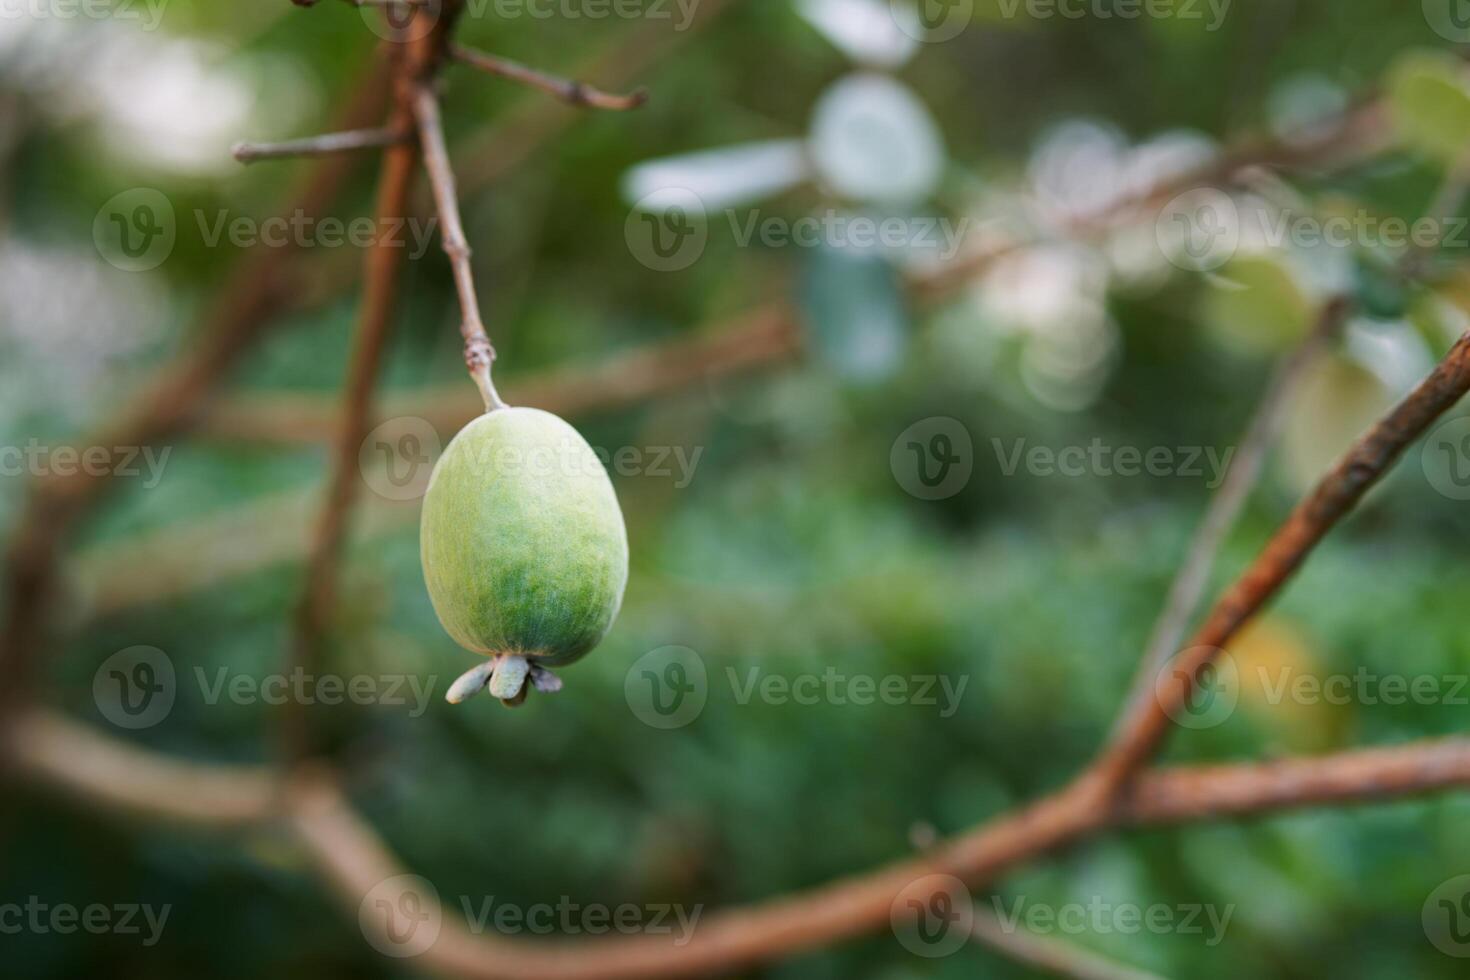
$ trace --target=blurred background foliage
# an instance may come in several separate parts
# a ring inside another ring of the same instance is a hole
[[[916,824],[952,834],[1064,781],[1103,739],[1209,490],[1206,478],[1007,474],[999,446],[1231,447],[1274,363],[1329,291],[1362,283],[1358,267],[1386,256],[1246,250],[1216,276],[1187,275],[1135,246],[1068,241],[1059,221],[1153,170],[1145,146],[1194,159],[1240,137],[1292,133],[1376,86],[1405,51],[1445,46],[1414,3],[1235,0],[1217,31],[1204,20],[1007,17],[1001,0],[983,0],[964,34],[920,49],[897,73],[934,115],[946,149],[941,181],[919,211],[988,229],[1026,227],[1040,239],[937,307],[901,306],[902,344],[858,380],[821,356],[575,421],[595,446],[676,446],[703,451],[689,485],[647,475],[618,478],[634,555],[626,608],[603,648],[566,673],[567,690],[512,713],[483,702],[450,709],[436,695],[468,662],[437,625],[422,585],[412,510],[391,518],[369,490],[349,555],[332,662],[342,674],[414,673],[440,682],[422,718],[390,706],[318,709],[362,807],[408,864],[448,895],[506,901],[741,903],[812,885],[907,854]],[[75,440],[179,347],[242,250],[206,244],[193,214],[268,217],[306,163],[234,165],[232,141],[296,137],[329,127],[376,40],[347,6],[165,1],[158,31],[122,19],[0,18],[0,444]],[[588,115],[463,205],[504,381],[686,334],[773,297],[803,301],[811,323],[843,288],[810,288],[811,250],[739,245],[727,222],[711,219],[705,254],[679,273],[647,269],[625,242],[626,174],[649,159],[805,133],[814,101],[852,64],[784,0],[739,0],[645,75],[654,98],[632,115]],[[1089,934],[1071,939],[1169,977],[1459,977],[1464,969],[1424,939],[1420,904],[1443,879],[1470,871],[1470,799],[1438,799],[1134,834],[1057,855],[1001,882],[1003,900],[1234,905],[1236,917],[1218,947],[1195,935]],[[60,636],[47,657],[54,703],[106,729],[90,692],[94,671],[113,652],[141,643],[165,650],[179,668],[267,675],[281,666],[309,512],[291,503],[321,484],[327,451],[205,439],[175,443],[158,487],[124,483],[77,540]],[[163,942],[147,950],[129,936],[1,936],[7,969],[26,976],[399,976],[412,969],[374,954],[273,833],[181,835],[24,795],[0,809],[0,896],[174,905]],[[1416,449],[1234,650],[1241,665],[1284,665],[1297,672],[1453,675],[1470,672],[1463,552],[1470,512],[1429,485]],[[1219,562],[1215,588],[1240,569],[1331,456],[1444,350],[1466,321],[1447,254],[1440,285],[1361,316],[1297,407],[1268,476]],[[1249,682],[1229,723],[1172,739],[1173,761],[1271,757],[1456,732],[1463,706],[1277,705]],[[341,382],[357,289],[288,316],[234,375],[234,388],[259,396],[333,393]],[[437,247],[410,265],[383,386],[395,394],[463,381],[449,271]],[[725,671],[796,675],[834,667],[847,674],[967,677],[962,707],[739,704]],[[1313,209],[1419,216],[1444,166],[1408,144],[1346,169],[1279,175]],[[187,758],[248,761],[273,753],[273,708],[207,701],[186,680],[167,720],[127,738]],[[885,934],[747,973],[770,978],[1031,976],[980,947],[920,961]],[[135,275],[103,263],[90,237],[94,214],[115,194],[138,185],[162,189],[179,215],[178,245],[159,269]],[[640,25],[612,20],[486,17],[464,22],[462,41],[555,70],[574,66]],[[696,722],[670,733],[645,726],[627,708],[622,681],[639,655],[670,643],[697,650],[710,671],[710,700]],[[906,494],[890,469],[890,445],[907,426],[934,415],[958,418],[974,437],[974,474],[960,494],[932,503]],[[444,105],[452,145],[469,145],[532,94],[453,69]],[[188,557],[248,566],[135,602],[101,601],[108,587],[155,581]],[[822,188],[804,184],[739,211],[793,220],[828,205]],[[366,160],[334,214],[368,214],[374,166]],[[0,517],[14,517],[25,481],[0,480]],[[275,534],[284,554],[248,561]]]

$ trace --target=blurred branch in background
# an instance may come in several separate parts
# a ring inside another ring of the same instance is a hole
[[[586,389],[596,407],[613,407],[621,402],[604,402],[597,394],[610,386],[636,390],[642,383],[657,393],[700,380],[702,374],[683,370],[695,366],[686,354],[706,337],[721,339],[710,351],[709,375],[720,375],[727,369],[726,356],[738,357],[741,346],[754,352],[748,367],[763,362],[762,352],[774,355],[766,364],[777,364],[796,358],[803,351],[799,312],[787,302],[773,301],[748,313],[701,329],[693,342],[683,337],[645,346],[578,375],[575,368],[562,373],[564,380],[543,394],[535,381],[514,397],[517,402],[554,411],[567,404],[559,399]],[[1236,184],[1242,172],[1257,168],[1292,168],[1344,166],[1381,151],[1390,137],[1380,103],[1369,99],[1342,116],[1328,131],[1305,143],[1254,140],[1223,152],[1218,160],[1189,173],[1166,180],[1137,195],[1120,200],[1078,224],[1074,231],[1081,236],[1096,234],[1195,187]],[[268,395],[244,394],[223,398],[200,424],[201,436],[267,443],[323,442],[335,433],[335,407],[327,395],[276,393]],[[1003,258],[1032,243],[1019,241],[998,242],[912,274],[908,285],[913,302],[932,306],[952,298]],[[473,399],[455,394],[456,388],[395,396],[390,401],[390,414],[424,417],[442,431],[455,431],[480,411]],[[661,364],[680,373],[658,385],[651,375]],[[778,323],[790,338],[772,346],[771,341]]]
[[[994,821],[930,854],[814,891],[742,909],[727,909],[708,921],[686,947],[646,935],[557,944],[476,936],[446,917],[440,940],[422,955],[424,962],[449,975],[494,978],[655,977],[691,975],[769,958],[860,932],[887,919],[892,894],[930,873],[954,873],[1001,856],[1012,862],[1036,857],[1098,831],[1264,814],[1307,806],[1369,803],[1470,785],[1470,741],[1445,739],[1262,763],[1165,767],[1143,772],[1110,807],[1062,830],[1049,806],[1037,807]],[[363,896],[382,882],[405,872],[372,830],[356,814],[328,775],[312,771],[287,782],[261,767],[190,764],[121,743],[45,710],[24,714],[8,735],[7,754],[20,773],[37,784],[92,807],[110,809],[131,817],[222,829],[271,824],[283,817],[320,872],[338,891],[346,914],[355,919]]]
[[[195,330],[192,346],[158,371],[137,396],[86,442],[95,445],[151,446],[191,425],[201,405],[218,391],[218,383],[275,318],[290,307],[296,283],[299,242],[285,247],[253,250],[242,258]],[[34,482],[5,555],[4,588],[7,596],[5,620],[0,635],[0,669],[8,680],[0,689],[0,718],[30,695],[34,661],[44,656],[59,555],[74,525],[109,487],[108,479],[82,469],[65,476],[52,473]],[[313,165],[280,213],[318,218],[328,212],[355,165],[349,157],[327,157]],[[343,114],[340,128],[357,129],[380,118],[387,98],[387,75],[383,61],[375,57],[365,77],[348,88],[355,94]]]

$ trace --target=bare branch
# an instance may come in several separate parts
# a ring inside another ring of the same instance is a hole
[[[367,250],[364,260],[364,293],[343,399],[343,406],[329,486],[316,526],[307,562],[306,585],[297,609],[292,640],[291,664],[312,676],[322,671],[321,657],[337,592],[338,558],[360,479],[358,468],[359,447],[369,432],[373,393],[397,301],[405,250],[388,237],[381,237]],[[398,142],[385,155],[377,192],[376,211],[379,229],[407,214],[418,156],[415,145]],[[306,704],[288,698],[283,717],[283,735],[288,756],[298,759],[311,755],[313,748]],[[405,132],[411,122],[411,111],[403,94],[387,133]]]
[[[1218,552],[1259,479],[1270,448],[1299,385],[1347,317],[1351,305],[1335,301],[1327,304],[1307,338],[1283,363],[1266,388],[1220,486],[1209,505],[1172,584],[1163,610],[1153,629],[1135,683],[1135,691],[1151,687],[1162,666],[1177,650],[1201,597]]]
[[[199,342],[163,366],[129,404],[112,414],[112,420],[88,440],[86,444],[152,447],[193,423],[200,405],[216,392],[218,382],[259,337],[267,325],[293,301],[299,262],[298,246],[294,242],[280,248],[249,251],[222,288],[194,332]],[[0,686],[0,720],[28,695],[33,662],[46,648],[46,629],[57,586],[57,558],[73,526],[97,503],[110,482],[83,467],[67,477],[53,474],[34,483],[5,556],[4,583],[6,613],[0,636],[0,670],[7,682]],[[355,164],[349,156],[322,159],[305,176],[281,214],[319,216],[329,209]],[[343,128],[354,128],[381,117],[387,96],[387,74],[380,59],[375,59],[370,76],[349,87],[357,95],[343,114]]]
[[[231,153],[238,162],[248,163],[262,160],[306,156],[323,156],[366,149],[386,147],[412,139],[412,131],[381,127],[333,133],[275,143],[257,143],[241,142],[234,145]]]
[[[1305,806],[1369,803],[1470,785],[1470,739],[1456,738],[1263,763],[1161,768],[1140,774],[1111,807],[1097,808],[1088,794],[1067,791],[996,819],[928,853],[802,893],[725,911],[705,919],[684,946],[652,934],[575,942],[539,942],[472,933],[445,914],[440,940],[423,955],[425,965],[459,977],[551,979],[680,977],[728,970],[888,927],[892,900],[926,875],[946,872],[980,885],[1006,866],[1043,854],[1101,830],[1270,813]],[[23,776],[94,806],[188,824],[228,827],[267,820],[284,811],[315,864],[354,919],[366,892],[404,871],[371,827],[355,813],[326,772],[306,768],[284,783],[258,768],[178,763],[151,751],[129,747],[45,711],[22,715],[9,737],[7,758]]]
[[[487,412],[505,407],[491,379],[491,368],[496,355],[482,322],[470,258],[471,254],[462,226],[453,173],[448,159],[437,97],[429,84],[419,84],[412,96],[412,108],[418,124],[421,146],[442,226],[442,243],[451,263],[462,312],[461,332],[465,342],[464,354],[467,367],[481,393]]]
[[[645,104],[648,98],[648,90],[641,88],[625,95],[607,93],[580,81],[559,77],[530,67],[515,61],[475,50],[452,42],[448,49],[450,56],[461,63],[487,73],[537,89],[553,96],[570,105],[614,111],[628,111]]]
[[[1168,732],[1171,717],[1179,711],[1220,649],[1282,588],[1323,537],[1341,521],[1369,488],[1383,476],[1413,440],[1470,390],[1470,334],[1461,337],[1430,375],[1369,432],[1358,441],[1295,509],[1253,562],[1219,600],[1173,664],[1172,676],[1180,683],[1152,685],[1135,696],[1114,739],[1088,775],[1105,791],[1113,789],[1151,757]]]

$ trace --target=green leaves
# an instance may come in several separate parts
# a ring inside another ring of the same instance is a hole
[[[1443,52],[1423,50],[1408,53],[1394,63],[1386,80],[1386,95],[1397,132],[1407,146],[1447,166],[1457,164],[1470,151],[1470,75],[1465,64],[1453,55]]]

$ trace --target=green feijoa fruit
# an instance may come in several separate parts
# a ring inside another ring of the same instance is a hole
[[[623,518],[609,477],[593,450],[574,428],[555,415],[531,408],[500,408],[475,419],[456,435],[436,464],[424,498],[421,525],[421,555],[429,596],[443,627],[463,647],[493,659],[467,672],[449,691],[449,701],[459,701],[483,688],[508,703],[519,703],[530,686],[546,692],[560,687],[547,668],[569,664],[592,650],[608,631],[620,607],[628,572],[628,548]]]

